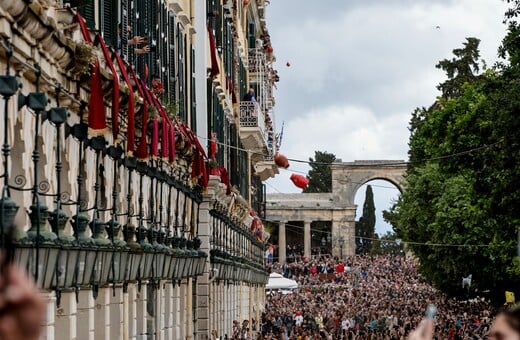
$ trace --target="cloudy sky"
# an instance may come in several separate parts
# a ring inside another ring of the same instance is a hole
[[[466,37],[481,38],[481,57],[491,66],[496,60],[497,48],[506,31],[502,22],[507,5],[501,0],[272,0],[266,8],[268,27],[277,60],[275,64],[281,79],[277,86],[275,116],[278,131],[285,121],[281,152],[289,158],[306,160],[314,155],[315,150],[331,152],[344,161],[367,159],[407,160],[408,124],[411,113],[416,107],[429,106],[439,94],[435,86],[445,78],[443,72],[434,67],[439,60],[452,57],[452,50],[461,46]],[[370,182],[373,186],[378,213],[388,208],[399,193],[391,184],[383,181]],[[289,180],[291,172],[281,170],[281,175],[267,181],[267,192],[300,192]],[[307,172],[309,166],[292,162],[289,170]],[[355,195],[359,211],[364,201],[364,187]],[[382,232],[389,229],[378,215],[377,232]]]

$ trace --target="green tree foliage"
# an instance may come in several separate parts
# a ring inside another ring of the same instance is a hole
[[[308,187],[303,190],[304,193],[317,193],[332,192],[332,178],[331,169],[330,165],[336,160],[336,156],[331,153],[319,151],[315,151],[315,155],[314,159],[309,157],[309,164],[311,168],[308,173],[309,183]]]
[[[410,126],[411,135],[409,144],[411,165],[408,172],[406,189],[387,217],[392,223],[399,237],[406,241],[416,241],[427,245],[409,245],[420,261],[422,274],[432,283],[450,295],[466,296],[467,292],[462,290],[461,279],[469,274],[473,275],[473,288],[480,292],[489,290],[497,302],[503,302],[504,289],[519,292],[520,282],[520,268],[516,254],[516,236],[520,221],[520,187],[518,179],[520,175],[520,95],[520,65],[511,62],[496,69],[478,75],[478,39],[469,38],[462,49],[453,50],[456,58],[439,63],[446,72],[449,79],[439,86],[444,95],[428,109],[417,109],[412,115]],[[520,55],[520,45],[507,43],[519,38],[520,30],[510,31],[502,44],[509,57]],[[455,70],[466,70],[464,77],[454,81],[464,73]],[[436,246],[427,244],[445,244],[453,246]]]
[[[370,252],[372,247],[372,241],[370,239],[375,237],[375,228],[376,220],[374,199],[372,187],[368,185],[366,190],[365,199],[363,206],[363,214],[360,218],[355,224],[356,240],[356,252],[362,254],[366,254]]]
[[[462,85],[466,82],[472,82],[476,79],[476,75],[479,71],[479,61],[480,53],[478,47],[481,40],[471,37],[473,38],[467,38],[462,48],[452,50],[455,57],[450,60],[449,59],[445,59],[439,62],[436,67],[445,71],[449,79],[437,86],[437,87],[442,93],[443,97],[447,98],[458,97],[461,93]]]

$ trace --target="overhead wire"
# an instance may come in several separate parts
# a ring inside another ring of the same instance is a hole
[[[373,238],[360,236],[355,236],[355,240],[356,239],[387,242],[388,243],[393,243],[398,245],[406,243],[406,244],[427,246],[438,247],[490,247],[490,244],[457,244],[439,243],[421,242],[402,240],[389,240],[377,238]],[[311,231],[317,231],[323,234],[330,235],[332,236],[332,232],[311,227]],[[298,225],[286,223],[285,224],[286,227],[291,227],[291,229],[304,229],[304,227]],[[275,223],[277,224],[281,222],[277,221],[266,219],[261,220],[265,222]],[[295,231],[296,233],[301,235],[303,233]]]
[[[380,162],[371,164],[367,164],[351,162],[347,165],[354,167],[373,167],[396,166],[408,165],[414,163],[425,163],[430,161],[434,161],[454,158],[466,155],[499,145],[505,141],[502,139],[493,143],[492,143],[450,154],[418,160],[412,162],[410,161]],[[346,165],[342,162],[319,162],[292,158],[288,158],[289,161],[297,163],[320,165]],[[220,145],[229,148],[245,152],[248,152],[254,155],[264,155],[263,153],[231,145],[217,141],[213,141]],[[197,135],[198,138],[209,141],[212,139],[206,137]],[[304,173],[299,171],[290,169],[285,169],[285,170],[298,173]]]

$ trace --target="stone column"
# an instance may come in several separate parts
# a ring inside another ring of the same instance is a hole
[[[155,302],[155,311],[154,315],[155,319],[155,330],[156,336],[154,337],[158,340],[162,340],[166,339],[164,329],[164,309],[165,291],[163,288],[163,282],[159,281],[158,288],[156,289]]]
[[[138,335],[137,330],[137,307],[138,303],[137,294],[137,288],[136,284],[129,284],[127,292],[125,295],[127,295],[128,303],[127,307],[128,317],[127,327],[126,325],[128,335],[128,339],[136,340]]]
[[[281,221],[279,224],[278,246],[278,262],[281,263],[285,263],[286,261],[286,232],[285,221]]]
[[[304,255],[307,259],[311,259],[311,222],[309,221],[304,221]]]
[[[55,325],[55,331],[61,338],[66,339],[77,340],[77,329],[76,325],[77,321],[77,308],[76,297],[74,292],[63,292],[61,296],[61,303],[59,307],[56,312]]]
[[[209,280],[210,272],[209,256],[205,263],[203,275],[199,276],[196,281],[197,287],[195,287],[196,291],[196,301],[193,302],[196,304],[196,327],[195,331],[197,340],[205,340],[211,338],[211,328],[210,287],[211,284]],[[216,176],[210,176],[207,191],[203,197],[203,201],[199,206],[199,213],[198,236],[201,242],[200,249],[210,255],[211,218],[209,213],[211,209],[215,194],[219,189],[220,177]]]
[[[174,320],[173,315],[173,285],[169,282],[165,284],[164,304],[164,333],[165,339],[174,339],[173,330],[173,324]]]
[[[56,301],[56,297],[54,292],[44,292],[43,297],[46,302],[46,316],[44,322],[42,326],[44,330],[42,339],[51,340],[55,339],[55,323]]]
[[[148,288],[146,283],[142,283],[140,291],[137,292],[136,301],[136,331],[137,339],[146,339],[146,335],[148,331],[147,328],[147,292]]]
[[[109,313],[109,331],[110,339],[117,339],[122,337],[123,331],[123,291],[122,287],[116,287],[115,290],[112,287],[108,288],[110,298]]]
[[[192,316],[193,310],[193,281],[191,277],[187,279],[187,288],[186,295],[187,299],[186,308],[186,339],[189,340],[193,339],[193,314]]]
[[[174,312],[174,335],[173,339],[181,339],[181,305],[180,301],[181,297],[180,285],[177,283],[175,283],[174,288],[173,310]]]
[[[100,288],[97,298],[95,302],[95,339],[106,340],[110,340],[110,290],[107,288]]]
[[[94,312],[95,302],[93,298],[91,290],[80,290],[78,299],[79,303],[77,307],[77,340],[95,340],[94,330],[95,326],[94,319]]]
[[[351,256],[355,255],[355,214],[356,210],[354,206],[351,208],[337,209],[333,211],[332,232],[332,236],[333,240],[332,245],[333,246],[332,251],[333,256],[341,256],[341,250],[339,245],[337,241],[342,236],[344,240],[343,251],[343,256]]]
[[[181,283],[180,288],[180,319],[179,317],[180,325],[180,339],[185,339],[187,335],[186,309],[187,297],[187,285],[185,280],[184,279]]]

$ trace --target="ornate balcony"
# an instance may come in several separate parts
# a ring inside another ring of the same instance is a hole
[[[274,159],[275,149],[273,144],[272,148],[268,149],[268,154],[263,161],[257,162],[254,167],[255,169],[255,175],[259,177],[261,181],[267,180],[268,178],[275,177],[279,172],[278,166],[275,164]]]
[[[261,83],[265,79],[266,69],[266,60],[265,53],[260,49],[249,49],[248,66],[249,73],[250,77],[250,81],[254,83]]]
[[[255,174],[263,181],[278,174],[278,168],[274,162],[273,158],[276,151],[274,129],[271,125],[271,120],[267,118],[260,104],[254,101],[242,101],[240,105],[240,136],[242,143],[245,148],[253,151],[252,160],[254,162]]]
[[[240,104],[240,138],[244,147],[257,153],[266,154],[268,143],[268,135],[266,130],[265,115],[260,105],[255,101],[242,101]],[[265,157],[261,157],[255,161],[261,160]],[[254,162],[257,157],[254,157]]]

